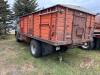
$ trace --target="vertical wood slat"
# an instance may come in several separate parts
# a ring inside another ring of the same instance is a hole
[[[24,28],[21,29],[21,30],[23,33],[26,32],[27,29],[27,34],[32,34],[34,38],[34,36],[35,36],[39,38],[44,37],[46,37],[42,39],[46,40],[44,39],[47,38],[48,35],[48,40],[53,41],[59,42],[61,41],[65,41],[63,42],[70,40],[70,41],[74,39],[73,36],[73,27],[74,29],[73,24],[72,20],[73,22],[75,18],[75,15],[78,16],[80,15],[75,13],[75,12],[82,13],[83,13],[83,12],[72,10],[72,9],[61,6],[54,6],[56,7],[52,8],[54,7],[46,9],[29,15],[24,16],[22,21],[23,24],[22,25],[24,25],[24,24],[28,26],[23,26]],[[27,16],[29,16],[32,15],[32,26],[31,25],[31,22],[29,25],[29,17]],[[45,27],[41,28],[42,25],[45,24],[45,23],[49,25],[49,29],[47,26],[47,28]],[[54,33],[54,36],[52,36],[52,30],[53,30]],[[32,29],[32,33],[29,32],[31,32],[30,28],[31,26],[32,27]],[[54,29],[53,29],[52,29],[52,25],[53,24],[54,24]],[[55,11],[57,12],[52,12],[52,10],[54,11],[53,9],[57,10]],[[85,30],[86,31],[87,25],[87,21],[86,24]],[[84,38],[85,39],[87,39],[87,37],[85,37],[85,35],[84,33]],[[23,22],[26,21],[26,16],[27,18],[27,22]],[[86,14],[88,13],[84,13],[83,16],[84,18],[84,14]],[[54,16],[55,14],[55,18],[53,18]],[[56,21],[51,20],[53,19]],[[52,22],[55,22],[55,25],[54,23]],[[92,24],[90,21],[91,25],[92,25]],[[71,11],[66,11],[69,10]],[[92,16],[89,14],[87,15],[89,15]],[[42,34],[45,33],[44,35]],[[67,36],[68,33],[68,38]],[[21,26],[21,24],[19,25]],[[89,31],[88,29],[87,31]],[[50,13],[51,12],[53,13]],[[62,13],[63,12],[65,13]],[[47,14],[44,14],[45,13]],[[62,14],[59,14],[60,13]],[[87,33],[85,32],[84,32],[85,33]]]
[[[65,34],[66,30],[66,12],[67,12],[65,7],[65,18],[64,29],[63,41],[65,41],[66,33]]]
[[[55,27],[55,41],[57,41],[57,28],[58,16],[58,12],[56,12],[56,16]],[[58,10],[58,7],[56,7],[56,10]]]

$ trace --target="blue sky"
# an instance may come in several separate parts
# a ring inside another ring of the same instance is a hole
[[[44,8],[57,4],[68,4],[81,6],[91,10],[91,11],[100,12],[100,0],[37,0],[39,7],[43,8],[44,6]],[[14,2],[14,0],[8,0],[8,1],[11,6]]]

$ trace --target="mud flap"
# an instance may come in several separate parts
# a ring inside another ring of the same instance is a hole
[[[100,49],[100,39],[96,39],[96,49]]]
[[[46,43],[42,43],[41,45],[42,49],[42,56],[45,56],[50,54],[54,52],[54,47],[53,46]]]

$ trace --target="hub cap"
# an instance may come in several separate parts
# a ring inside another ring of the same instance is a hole
[[[31,45],[31,51],[34,56],[36,52],[36,49],[34,45],[32,43]]]
[[[82,48],[87,49],[89,47],[88,43],[84,43],[82,46]]]

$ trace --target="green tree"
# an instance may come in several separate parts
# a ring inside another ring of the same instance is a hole
[[[13,9],[15,13],[16,18],[17,17],[30,13],[35,12],[37,9],[38,4],[37,4],[36,0],[15,0],[14,7]]]
[[[10,19],[11,21],[11,13],[12,13],[9,8],[9,4],[8,6],[7,1],[1,0],[0,1],[0,34],[7,34],[9,26],[10,22],[11,23]]]

